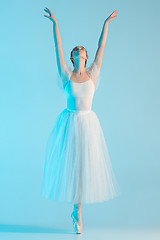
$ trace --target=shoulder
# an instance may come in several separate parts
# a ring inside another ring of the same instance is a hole
[[[91,80],[95,86],[95,90],[97,90],[98,87],[100,82],[100,68],[96,61],[92,61],[94,62],[88,67],[87,67],[86,71],[87,70],[89,77],[90,75]]]
[[[96,73],[94,72],[99,72],[100,70],[100,68],[96,62],[95,61],[87,68],[89,73],[92,74],[93,72]]]
[[[100,71],[100,69],[96,62],[94,61],[87,69],[88,74],[94,83],[96,83],[96,79],[98,78]]]
[[[70,79],[70,77],[72,73],[72,71],[70,67],[65,63],[61,66],[60,70],[60,74],[61,84],[60,82],[61,88],[65,89],[66,86]]]

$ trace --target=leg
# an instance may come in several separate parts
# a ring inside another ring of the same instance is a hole
[[[73,209],[74,214],[76,219],[77,219],[77,221],[81,220],[81,203],[77,203],[79,204],[74,204]]]
[[[83,227],[81,216],[81,203],[77,203],[79,204],[74,204],[73,207],[73,211],[71,215],[71,216],[73,220],[73,226],[76,232],[77,233],[81,233],[82,231],[82,225]]]

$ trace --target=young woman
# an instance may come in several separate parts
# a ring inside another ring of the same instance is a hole
[[[50,10],[46,7],[45,11],[50,15],[43,15],[53,22],[53,29],[57,61],[58,71],[63,89],[67,99],[67,107],[58,115],[53,128],[50,134],[47,142],[43,181],[41,189],[41,194],[49,199],[61,202],[67,202],[73,204],[73,211],[71,215],[76,233],[82,233],[81,203],[93,203],[106,201],[120,194],[121,192],[112,168],[108,151],[102,129],[96,113],[92,109],[92,102],[95,90],[97,89],[99,76],[107,35],[109,22],[116,18],[117,11],[115,11],[105,20],[100,38],[98,43],[98,47],[94,61],[88,69],[85,68],[88,58],[87,50],[82,46],[76,46],[71,52],[71,59],[74,69],[72,72],[66,64],[64,58],[61,39],[56,18]]]

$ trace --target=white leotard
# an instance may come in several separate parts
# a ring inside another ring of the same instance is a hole
[[[67,109],[74,112],[81,111],[90,111],[92,107],[92,102],[95,90],[97,87],[97,83],[98,82],[94,81],[93,82],[94,78],[98,78],[99,74],[94,64],[94,66],[91,71],[88,71],[88,74],[90,78],[87,81],[83,82],[75,82],[70,80],[70,79],[72,72],[67,66],[66,63],[63,67],[63,74],[61,77],[65,94],[66,95],[67,103]]]

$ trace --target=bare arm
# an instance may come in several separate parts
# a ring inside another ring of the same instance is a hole
[[[100,70],[100,69],[102,62],[104,51],[105,46],[108,32],[108,26],[109,22],[113,20],[116,16],[117,18],[116,13],[117,15],[117,10],[115,11],[105,20],[102,30],[98,43],[98,49],[97,49],[94,61],[94,64],[95,62],[97,66],[99,70]]]
[[[58,71],[61,76],[62,68],[64,65],[65,64],[63,51],[62,46],[62,42],[59,30],[58,24],[56,19],[52,12],[47,8],[43,10],[45,10],[48,14],[49,13],[50,16],[44,15],[44,16],[49,18],[53,23],[53,32],[55,47],[57,63]]]
[[[58,25],[57,21],[56,23],[53,23],[53,31],[55,46],[56,55],[57,63],[58,71],[60,75],[61,73],[62,67],[63,67],[65,63],[63,51],[62,47],[62,43],[59,31]]]

